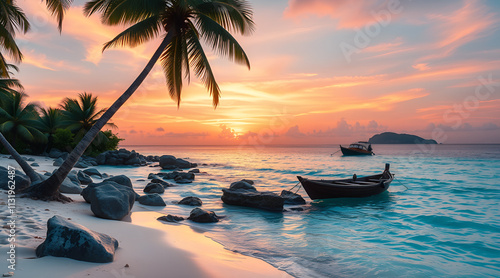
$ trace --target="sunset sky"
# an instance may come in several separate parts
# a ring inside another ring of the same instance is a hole
[[[251,70],[218,57],[207,47],[213,70],[222,91],[221,104],[214,110],[210,95],[194,76],[184,89],[180,108],[169,97],[161,67],[157,66],[132,98],[112,119],[119,129],[115,130],[127,145],[298,144],[335,144],[367,139],[373,135],[385,131],[411,133],[443,143],[500,143],[500,1],[458,0],[443,1],[309,0],[251,0],[257,30],[249,37],[236,36],[250,58]],[[159,44],[159,39],[135,48],[114,48],[102,53],[102,45],[125,28],[103,26],[97,16],[86,18],[81,11],[84,1],[76,0],[64,19],[63,31],[60,35],[55,22],[41,1],[19,0],[18,4],[27,14],[32,25],[30,32],[17,38],[25,57],[15,77],[20,79],[32,101],[38,101],[44,106],[58,106],[64,97],[76,97],[78,93],[87,92],[99,96],[100,107],[108,107],[133,81],[145,65]]]

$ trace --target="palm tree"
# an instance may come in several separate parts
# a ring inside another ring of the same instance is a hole
[[[196,75],[205,85],[212,96],[214,108],[218,104],[220,96],[220,90],[202,46],[201,40],[205,41],[219,54],[227,57],[250,68],[249,60],[243,49],[228,30],[244,34],[250,34],[253,29],[252,12],[246,1],[241,0],[93,0],[86,4],[84,10],[87,16],[99,12],[103,23],[110,25],[126,24],[131,26],[119,34],[105,45],[103,50],[116,46],[129,46],[133,47],[158,37],[163,38],[159,46],[146,66],[129,88],[124,92],[90,129],[56,172],[47,180],[35,186],[28,188],[27,195],[32,197],[50,200],[61,200],[61,195],[58,190],[60,185],[86,149],[104,126],[118,110],[132,95],[144,80],[159,59],[167,80],[168,93],[179,105],[181,100],[181,93],[183,78],[189,79],[191,66]]]
[[[100,116],[106,111],[106,108],[97,110],[97,103],[98,97],[94,97],[89,93],[80,93],[77,99],[68,98],[64,99],[61,105],[61,111],[63,118],[62,124],[73,132],[77,138],[85,135],[97,121]],[[116,128],[116,125],[112,123],[107,123],[107,125],[112,128]]]
[[[7,95],[2,101],[2,105],[0,108],[0,131],[5,134],[9,134],[12,139],[11,143],[15,147],[19,139],[24,140],[28,142],[45,141],[46,139],[42,132],[39,131],[36,127],[39,116],[37,112],[38,105],[31,103],[25,104],[26,94],[19,92],[14,92]]]
[[[62,128],[62,115],[60,110],[55,108],[40,108],[41,116],[39,119],[37,127],[40,131],[46,134],[48,139],[47,147],[45,151],[49,153],[52,148],[54,140],[54,135],[57,129]]]
[[[37,106],[33,103],[25,104],[26,94],[18,92],[11,93],[2,93],[0,112],[0,141],[14,158],[30,178],[32,182],[40,179],[39,178],[35,171],[22,158],[14,148],[20,139],[30,142],[44,142],[46,138],[36,127],[38,115],[36,110]],[[11,144],[2,134],[9,134],[11,139]]]

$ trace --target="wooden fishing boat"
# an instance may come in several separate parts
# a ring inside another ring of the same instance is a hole
[[[351,144],[348,148],[346,148],[340,145],[340,148],[344,156],[368,155],[374,155],[373,150],[372,152],[371,143],[361,141],[356,143]]]
[[[336,180],[313,180],[296,176],[311,199],[345,198],[369,197],[370,196],[379,194],[386,191],[389,187],[392,181],[394,176],[389,170],[390,164],[386,164],[384,172],[381,174],[362,177],[357,177],[354,173],[353,178]]]

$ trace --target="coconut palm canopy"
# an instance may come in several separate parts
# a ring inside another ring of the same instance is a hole
[[[117,46],[127,46],[134,47],[160,36],[173,35],[171,41],[161,54],[160,60],[167,82],[169,94],[179,105],[181,100],[181,92],[184,78],[189,80],[191,68],[194,73],[204,84],[212,96],[214,106],[218,105],[221,92],[201,43],[202,39],[219,54],[246,66],[250,69],[250,62],[242,47],[231,34],[230,31],[236,32],[246,35],[253,31],[252,11],[246,1],[234,0],[211,1],[193,0],[95,0],[86,3],[84,11],[89,16],[95,13],[100,13],[102,22],[109,25],[132,25],[105,44],[104,49]]]

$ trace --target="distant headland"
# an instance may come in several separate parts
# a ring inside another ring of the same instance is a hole
[[[384,132],[384,133],[373,135],[369,140],[369,144],[437,144],[436,140],[430,139],[424,139],[420,137],[415,135],[405,134],[399,134],[391,132]]]

